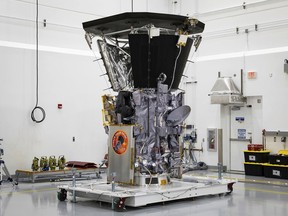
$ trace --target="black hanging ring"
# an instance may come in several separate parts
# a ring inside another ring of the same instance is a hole
[[[43,122],[46,117],[46,114],[44,109],[43,108],[39,106],[35,106],[31,113],[31,118],[34,122],[39,123]],[[39,120],[36,119],[34,113],[36,110],[40,110],[42,113],[42,118]]]

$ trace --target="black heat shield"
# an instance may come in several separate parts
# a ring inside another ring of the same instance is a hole
[[[189,34],[195,34],[202,33],[204,29],[205,24],[199,21],[192,26],[187,23],[188,17],[184,16],[167,14],[158,13],[142,12],[128,12],[124,13],[89,21],[83,23],[83,27],[86,32],[96,34],[94,35],[110,34],[117,38],[127,38],[127,32],[121,32],[125,30],[129,30],[142,27],[148,24],[152,24],[158,28],[170,29],[175,31],[177,29],[185,31]]]
[[[177,89],[179,85],[193,41],[189,36],[185,46],[180,48],[176,46],[179,38],[178,33],[180,32],[184,32],[188,34],[195,34],[203,32],[205,24],[197,20],[190,19],[185,16],[166,14],[143,12],[128,12],[83,23],[83,27],[86,32],[103,37],[108,36],[116,39],[121,38],[128,39],[131,58],[132,70],[134,84],[134,88],[157,88],[157,79],[161,73],[166,74],[167,78],[165,82],[171,89]],[[160,29],[160,35],[149,38],[148,29],[150,28],[140,28],[148,25],[154,25],[155,27]],[[114,73],[110,77],[118,77]],[[109,66],[109,61],[104,64]],[[178,54],[180,54],[178,60],[177,58]],[[124,89],[119,88],[117,91]],[[133,28],[133,33],[130,32]]]

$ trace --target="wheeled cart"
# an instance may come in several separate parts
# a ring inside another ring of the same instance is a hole
[[[117,210],[121,210],[125,208],[125,206],[135,207],[144,206],[149,204],[163,202],[209,195],[213,195],[230,194],[233,190],[233,185],[237,180],[223,179],[220,180],[203,177],[196,177],[188,176],[180,180],[171,180],[170,184],[161,186],[157,185],[143,186],[139,186],[117,185],[113,190],[113,186],[105,181],[97,181],[93,183],[85,183],[73,185],[65,185],[59,186],[58,199],[63,202],[67,198],[67,194],[71,194],[73,201],[76,201],[76,197],[90,198],[91,199],[102,202],[112,203],[112,209]]]

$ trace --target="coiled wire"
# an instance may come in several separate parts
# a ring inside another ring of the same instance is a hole
[[[40,123],[44,121],[46,117],[46,115],[45,111],[42,107],[38,106],[39,94],[39,30],[38,28],[39,20],[38,16],[39,12],[39,5],[38,0],[36,0],[36,22],[35,20],[36,26],[36,102],[35,106],[32,111],[31,114],[31,119],[36,123]],[[40,110],[42,114],[42,115],[41,119],[37,120],[35,117],[35,112],[36,110]]]

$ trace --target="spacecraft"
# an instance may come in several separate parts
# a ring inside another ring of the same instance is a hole
[[[204,31],[205,24],[196,19],[185,16],[144,12],[127,12],[82,23],[86,40],[91,50],[96,43],[102,58],[114,95],[102,95],[103,109],[103,123],[108,137],[108,161],[107,182],[103,185],[99,183],[88,186],[71,187],[67,186],[60,187],[62,194],[68,191],[76,191],[76,196],[97,197],[102,201],[110,202],[119,208],[123,208],[124,204],[132,206],[140,206],[153,203],[211,194],[230,193],[234,182],[223,180],[193,180],[189,177],[185,183],[182,177],[182,161],[180,136],[183,129],[183,123],[192,110],[184,103],[183,90],[179,89],[185,66],[190,53],[197,51],[202,38],[200,34]],[[112,183],[112,191],[107,184]],[[118,184],[116,190],[114,184]]]

